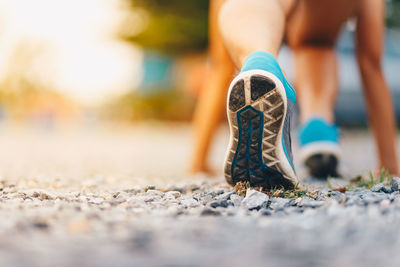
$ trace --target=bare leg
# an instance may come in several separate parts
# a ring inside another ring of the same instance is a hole
[[[309,0],[300,2],[289,19],[287,32],[288,42],[294,52],[296,61],[296,88],[298,92],[298,96],[301,114],[300,119],[303,123],[316,116],[324,118],[328,122],[334,122],[334,114],[333,114],[338,88],[337,60],[334,48],[337,37],[343,25],[349,17],[356,13],[360,5],[360,0],[355,1],[339,0],[334,1],[328,0]]]
[[[374,133],[379,155],[380,167],[384,167],[392,174],[399,174],[398,161],[396,150],[396,129],[394,116],[393,105],[389,89],[384,77],[381,65],[384,29],[384,1],[368,0],[364,0],[361,10],[358,17],[357,42],[357,56],[362,78],[368,111],[371,125]]]
[[[234,74],[235,67],[229,55],[224,46],[217,22],[218,13],[225,0],[210,0],[210,48],[209,52],[211,61],[207,71],[205,87],[202,90],[196,108],[193,122],[195,131],[194,142],[194,146],[192,158],[190,166],[190,171],[194,173],[201,172],[211,173],[211,171],[207,165],[207,158],[211,142],[213,138],[224,113],[226,96],[230,81]]]
[[[231,54],[236,66],[240,68],[248,55],[256,51],[266,51],[276,56],[280,48],[284,33],[286,17],[292,8],[294,1],[290,0],[228,0],[221,10],[219,21],[221,31],[228,49]]]
[[[300,2],[288,24],[288,40],[295,53],[297,70],[296,81],[300,107],[302,113],[301,117],[303,121],[316,114],[320,115],[331,122],[333,118],[333,105],[335,101],[337,88],[336,71],[336,60],[332,48],[343,23],[351,16],[356,15],[358,19],[357,44],[357,54],[363,81],[371,125],[375,135],[380,162],[380,166],[387,168],[393,174],[399,174],[395,144],[395,128],[393,108],[388,88],[384,78],[381,66],[382,48],[384,25],[384,1],[366,0],[349,1],[345,0],[330,1],[326,0],[308,0]]]
[[[303,46],[295,50],[296,76],[296,88],[298,88],[299,104],[301,108],[300,121],[302,124],[314,117],[323,117],[327,122],[334,123],[334,114],[333,114],[338,87],[337,70],[337,59],[333,47],[311,47]]]

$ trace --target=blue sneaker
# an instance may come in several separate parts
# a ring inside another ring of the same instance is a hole
[[[298,181],[293,165],[290,132],[293,113],[295,109],[295,101],[296,95],[294,90],[286,80],[276,59],[270,53],[259,51],[251,54],[246,60],[240,73],[231,83],[227,99],[227,112],[231,135],[226,157],[224,171],[227,182],[233,185],[239,182],[249,182],[251,186],[260,186],[266,189],[278,187],[293,188]]]
[[[318,118],[314,118],[299,127],[298,135],[300,146],[300,150],[299,152],[301,161],[306,165],[311,176],[318,178],[326,179],[328,177],[338,177],[340,176],[337,171],[340,153],[339,144],[339,135],[337,126],[333,124],[329,124],[322,119]]]

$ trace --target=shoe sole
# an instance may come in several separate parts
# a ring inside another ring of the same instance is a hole
[[[299,157],[301,161],[305,164],[308,169],[310,175],[316,178],[323,179],[330,177],[341,177],[337,170],[340,156],[341,152],[338,144],[331,142],[322,141],[318,141],[306,145],[300,149],[299,153]]]
[[[288,188],[292,188],[297,182],[297,178],[293,169],[285,154],[282,141],[282,133],[287,111],[287,103],[286,92],[282,83],[275,75],[266,71],[258,70],[251,70],[239,74],[232,82],[228,91],[227,108],[227,112],[231,134],[224,167],[225,178],[229,184],[234,185],[239,182],[249,182],[251,186],[258,186],[268,189],[281,187]]]
[[[337,171],[338,163],[338,158],[333,154],[322,153],[319,153],[312,155],[304,162],[307,167],[311,176],[316,178],[319,179],[326,179],[329,177],[340,177],[340,176]]]

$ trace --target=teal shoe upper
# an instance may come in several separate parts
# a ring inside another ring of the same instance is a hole
[[[263,70],[271,73],[275,75],[282,83],[285,89],[286,94],[287,98],[287,112],[284,125],[282,137],[283,147],[286,157],[294,170],[293,159],[291,145],[291,133],[292,115],[295,110],[296,92],[286,79],[277,61],[273,55],[267,52],[263,51],[256,51],[249,55],[246,59],[242,67],[241,72],[252,70]]]
[[[267,52],[263,51],[256,51],[249,55],[245,61],[240,72],[244,72],[250,70],[254,70],[258,69],[267,71],[275,75],[283,84],[285,88],[286,92],[287,98],[293,102],[294,105],[296,99],[296,94],[293,88],[286,79],[277,61],[273,55]]]
[[[300,126],[298,130],[298,135],[300,146],[304,146],[311,143],[316,142],[326,142],[339,143],[339,133],[337,125],[327,123],[326,121],[320,118],[313,118],[306,123]]]

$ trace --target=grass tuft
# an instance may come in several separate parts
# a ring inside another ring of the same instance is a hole
[[[375,177],[371,171],[370,170],[368,178],[365,178],[360,175],[359,175],[349,181],[353,189],[356,188],[363,188],[370,189],[375,185],[379,183],[390,184],[391,177],[389,171],[384,168],[382,168],[380,172],[379,177]]]
[[[244,197],[246,196],[246,192],[249,187],[250,189],[250,183],[248,182],[239,182],[237,183],[236,183],[233,189],[238,195]]]
[[[270,197],[275,197],[288,198],[290,199],[302,197],[306,196],[315,199],[317,198],[319,194],[319,190],[315,190],[301,189],[297,183],[294,188],[295,189],[287,190],[281,187],[279,188],[274,188],[269,190],[265,190],[261,187],[251,187],[249,183],[250,182],[239,182],[234,186],[233,190],[239,195],[245,198],[247,189],[250,188],[262,192],[266,194]]]

